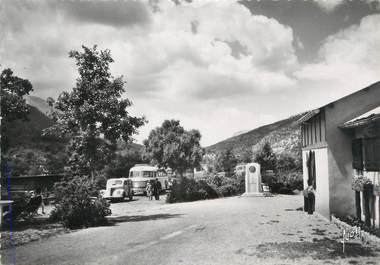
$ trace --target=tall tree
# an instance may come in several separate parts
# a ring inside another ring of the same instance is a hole
[[[253,160],[253,154],[252,147],[248,147],[250,148],[247,148],[243,150],[242,151],[239,157],[238,156],[238,161],[244,163],[251,163]]]
[[[218,171],[222,171],[226,172],[227,176],[231,176],[234,171],[235,167],[236,166],[238,161],[234,154],[230,148],[228,148],[218,156],[217,163],[217,167]]]
[[[98,51],[96,45],[91,48],[84,46],[82,52],[73,50],[69,53],[69,57],[74,59],[78,68],[79,76],[76,81],[76,85],[71,92],[62,92],[55,103],[51,98],[48,102],[53,105],[55,110],[52,114],[52,118],[57,122],[51,127],[44,131],[44,135],[55,135],[61,137],[69,137],[68,151],[70,156],[69,161],[72,173],[76,175],[89,175],[93,178],[96,172],[102,169],[114,154],[116,148],[117,140],[122,139],[127,142],[131,141],[131,137],[146,121],[144,117],[138,117],[130,116],[127,109],[132,104],[130,100],[126,98],[122,99],[122,95],[125,91],[124,87],[125,83],[122,76],[115,78],[111,75],[109,67],[110,63],[114,62],[108,49],[104,50]]]
[[[195,167],[198,167],[202,159],[203,154],[203,150],[200,145],[201,133],[197,130],[193,130],[187,131],[180,125],[180,121],[176,120],[165,120],[161,126],[151,131],[148,139],[144,141],[145,151],[145,155],[151,162],[156,164],[160,167],[165,168],[170,167],[182,176],[187,169],[191,169]]]
[[[6,131],[9,124],[9,122],[19,119],[27,120],[28,109],[28,105],[23,97],[33,91],[32,85],[29,80],[25,79],[19,77],[14,75],[11,69],[7,68],[2,71],[0,77],[1,119],[1,152],[5,153],[8,148],[6,135]]]
[[[261,148],[255,156],[255,162],[259,163],[261,165],[261,169],[264,173],[265,170],[272,170],[276,171],[277,169],[277,158],[273,151],[271,146],[269,142],[265,142],[262,146]]]

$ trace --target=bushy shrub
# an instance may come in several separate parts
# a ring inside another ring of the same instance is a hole
[[[171,203],[177,202],[194,201],[199,200],[210,199],[218,197],[217,193],[211,186],[207,184],[207,182],[202,180],[198,181],[184,177],[181,180],[174,182],[170,193],[167,195],[166,202]]]
[[[104,199],[99,197],[98,191],[95,184],[94,184],[85,177],[74,177],[55,184],[54,189],[56,201],[55,202],[56,204],[50,216],[52,220],[61,222],[66,226],[70,228],[85,227],[100,225],[106,223],[106,216],[111,214],[111,210],[109,208],[109,203]]]
[[[293,191],[294,190],[302,190],[303,188],[302,162],[302,159],[298,157],[293,157],[287,154],[282,154],[284,155],[279,156],[278,161],[277,174],[275,182],[275,187],[279,193],[283,193],[287,190]],[[278,190],[282,187],[285,187],[280,191]]]
[[[302,172],[298,171],[291,171],[287,172],[280,172],[276,175],[272,176],[263,176],[263,182],[264,182],[270,186],[272,192],[277,193],[286,194],[290,194],[292,193],[288,191],[298,190],[302,190],[303,188],[303,179]]]
[[[295,190],[295,189],[299,190],[303,190],[303,176],[302,171],[295,171],[293,172],[289,172],[286,176],[285,183],[291,190]]]
[[[170,203],[179,202],[192,201],[217,198],[218,197],[224,197],[233,196],[244,193],[245,187],[244,179],[234,177],[222,177],[215,175],[210,174],[205,180],[201,180],[197,181],[193,179],[183,177],[180,181],[174,182],[170,193],[167,195],[166,202]]]
[[[245,189],[245,180],[241,178],[233,176],[229,177],[222,177],[215,175],[209,175],[206,180],[207,182],[213,189],[217,191],[219,197],[224,197],[232,196],[244,193]]]
[[[222,186],[223,178],[215,174],[208,174],[206,178],[206,182],[210,185],[215,187],[219,187]]]
[[[217,190],[218,194],[223,197],[227,197],[232,196],[237,194],[237,191],[235,187],[229,184],[221,186]]]

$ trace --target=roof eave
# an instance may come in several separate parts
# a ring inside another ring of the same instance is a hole
[[[370,123],[380,119],[380,114],[376,114],[369,117],[354,121],[350,122],[347,122],[340,125],[338,127],[342,129],[350,129],[359,127],[367,125]]]
[[[305,123],[320,112],[320,108],[316,109],[310,111],[300,118],[297,122],[298,124],[302,124]]]

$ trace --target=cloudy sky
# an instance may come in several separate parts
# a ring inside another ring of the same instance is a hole
[[[146,116],[149,122],[135,138],[138,143],[146,138],[152,128],[158,126],[166,119],[179,119],[186,129],[198,128],[202,135],[202,144],[206,146],[227,138],[238,132],[257,127],[319,106],[380,80],[380,4],[378,0],[348,1],[339,0],[245,1],[202,0],[196,1],[145,0],[113,1],[32,1],[0,0],[0,63],[2,68],[12,68],[16,75],[29,79],[34,87],[33,95],[43,98],[56,97],[63,91],[69,91],[74,85],[77,74],[73,59],[68,59],[68,52],[74,49],[79,50],[82,44],[89,46],[97,44],[100,49],[110,49],[115,62],[112,66],[113,76],[123,75],[127,82],[125,96],[133,101],[132,113]]]

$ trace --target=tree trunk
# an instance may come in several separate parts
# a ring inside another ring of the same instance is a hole
[[[94,170],[91,170],[91,180],[92,184],[94,181],[94,177],[95,173]]]

